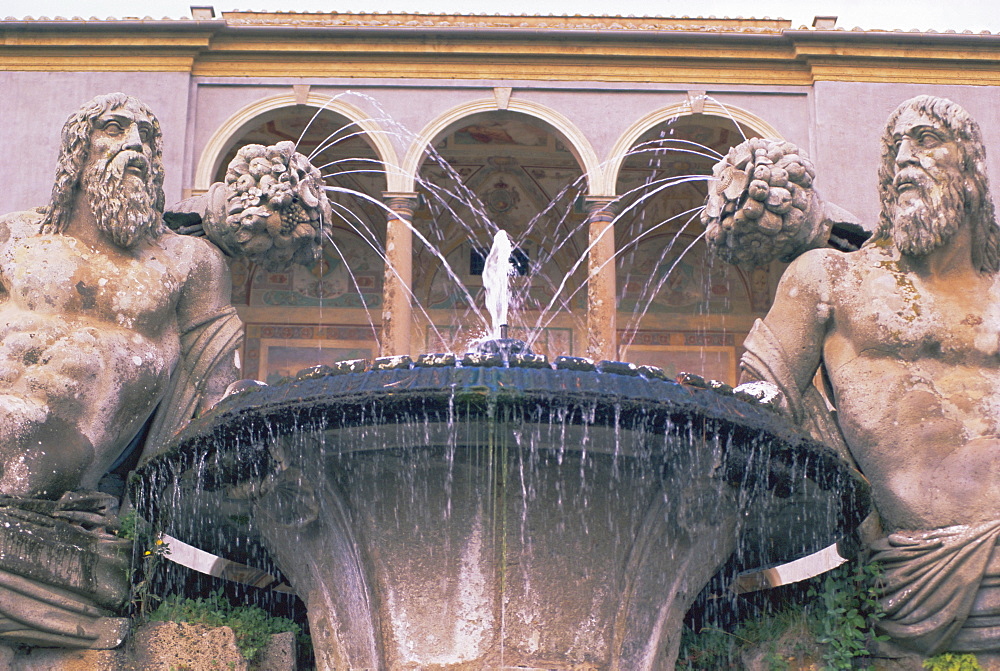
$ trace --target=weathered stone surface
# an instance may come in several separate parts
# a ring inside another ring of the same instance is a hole
[[[0,646],[0,669],[6,671],[292,671],[297,669],[295,635],[290,632],[274,635],[253,663],[248,663],[237,648],[233,631],[228,627],[211,627],[170,622],[156,622],[139,627],[127,645],[115,650],[71,650],[51,648],[33,648]]]
[[[161,135],[158,120],[143,102],[123,94],[108,94],[89,101],[66,121],[51,202],[47,207],[0,217],[0,422],[0,496],[26,499],[26,505],[6,505],[0,513],[0,639],[31,644],[97,647],[117,645],[121,627],[108,617],[127,600],[127,564],[117,560],[118,544],[102,529],[101,512],[80,506],[41,511],[36,499],[56,499],[68,492],[97,489],[99,480],[130,445],[134,449],[145,436],[145,453],[154,453],[163,440],[220,399],[237,376],[242,325],[230,303],[231,281],[222,253],[203,238],[175,234],[163,225],[164,198]],[[260,258],[269,264],[315,258],[323,221],[329,219],[329,204],[320,186],[318,172],[289,142],[275,147],[254,146],[240,151],[227,181],[186,212],[186,224],[204,216],[209,237],[234,254],[249,253],[242,234],[266,238],[275,251]],[[76,534],[70,523],[87,528]]]
[[[794,259],[782,278],[771,312],[750,331],[742,364],[744,379],[772,382],[782,392],[781,407],[790,418],[855,461],[872,485],[876,507],[887,536],[873,541],[874,557],[885,569],[883,603],[888,616],[878,625],[902,648],[928,655],[943,651],[1000,651],[1000,599],[993,585],[1000,574],[995,548],[1000,540],[1000,342],[1000,236],[985,170],[985,155],[979,127],[958,104],[923,95],[904,103],[890,117],[883,133],[879,188],[883,209],[875,239],[855,253],[816,248]],[[819,366],[826,389],[812,387]],[[828,400],[837,404],[835,417],[827,412]]]
[[[169,671],[180,668],[206,670],[218,669],[222,671],[248,671],[250,667],[238,649],[233,631],[228,627],[213,628],[200,625],[170,622],[154,622],[140,628],[129,645],[131,663],[137,671]]]
[[[12,648],[0,645],[0,667],[6,671],[133,671],[126,652],[122,650],[71,650],[48,648]]]
[[[52,200],[47,208],[0,217],[0,274],[7,289],[0,300],[0,406],[0,495],[54,498],[73,488],[95,489],[100,478],[160,406],[152,436],[169,433],[220,397],[226,385],[237,378],[234,352],[240,341],[240,323],[229,303],[230,275],[220,252],[204,240],[174,234],[162,226],[162,149],[158,120],[144,104],[121,93],[95,97],[67,121]],[[188,377],[198,373],[198,382],[172,374],[183,359]]]

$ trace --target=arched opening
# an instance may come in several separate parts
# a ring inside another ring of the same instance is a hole
[[[616,184],[620,215],[616,225],[616,271],[619,355],[629,361],[659,366],[671,375],[684,371],[731,383],[736,382],[739,347],[756,318],[764,315],[771,301],[773,279],[778,276],[765,267],[748,272],[708,256],[699,215],[713,166],[732,146],[758,134],[727,117],[704,114],[691,114],[663,121],[646,130],[632,146],[619,171]]]
[[[271,145],[285,140],[296,142],[296,147],[321,171],[330,190],[328,196],[333,207],[332,237],[324,242],[322,260],[311,268],[295,265],[283,272],[271,273],[242,259],[233,262],[234,300],[247,326],[244,376],[273,381],[308,366],[353,358],[370,358],[377,355],[383,290],[386,217],[380,204],[386,187],[385,169],[369,137],[356,124],[341,114],[304,105],[296,105],[270,110],[244,125],[245,131],[231,139],[213,179],[223,181],[227,166],[240,147],[249,144]]]
[[[583,170],[564,136],[542,119],[520,112],[501,110],[471,114],[454,122],[436,136],[418,172],[417,189],[423,201],[414,219],[415,228],[431,245],[414,240],[413,266],[414,318],[421,330],[416,348],[428,351],[460,351],[470,340],[483,335],[485,325],[476,312],[484,314],[482,264],[498,229],[508,232],[513,242],[518,273],[512,279],[511,336],[526,339],[533,337],[535,351],[551,355],[568,354],[579,348],[585,326],[587,233],[581,197],[588,191]]]

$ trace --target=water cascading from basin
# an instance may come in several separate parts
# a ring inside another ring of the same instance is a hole
[[[351,362],[314,369],[287,383],[236,395],[179,435],[170,452],[141,469],[138,506],[169,533],[212,550],[213,511],[243,509],[250,521],[244,532],[256,536],[307,605],[319,669],[442,669],[535,668],[664,669],[674,665],[684,613],[700,589],[741,543],[760,557],[775,552],[766,521],[785,503],[795,507],[800,524],[797,534],[782,527],[779,561],[818,549],[847,533],[867,511],[867,490],[858,475],[827,449],[792,432],[773,413],[728,394],[666,381],[659,369],[562,357],[551,363],[536,354],[483,354],[380,358],[369,366]]]
[[[483,278],[493,328],[474,353],[395,357],[318,367],[282,384],[236,394],[175,438],[168,452],[142,467],[135,499],[143,515],[177,538],[246,564],[274,562],[307,605],[317,661],[321,669],[670,669],[675,663],[683,615],[701,588],[734,552],[753,558],[748,567],[797,557],[845,536],[868,510],[867,489],[856,473],[825,448],[794,433],[772,413],[725,392],[676,384],[656,368],[562,357],[550,362],[503,332],[511,241],[501,230]],[[562,280],[537,322],[545,325],[557,303],[568,309]],[[459,278],[440,252],[435,253],[452,277]],[[424,244],[431,245],[411,223],[403,221]],[[465,301],[475,309],[475,298],[465,289]]]

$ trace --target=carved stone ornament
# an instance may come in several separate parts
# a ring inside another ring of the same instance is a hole
[[[178,232],[205,236],[231,257],[244,256],[272,271],[284,270],[293,263],[311,266],[320,257],[324,234],[330,230],[331,208],[320,172],[300,153],[296,152],[294,142],[284,141],[271,146],[253,144],[242,147],[228,167],[224,184],[214,184],[207,194],[189,199],[171,207],[166,222]]]

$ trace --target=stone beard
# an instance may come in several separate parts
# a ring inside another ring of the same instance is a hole
[[[159,225],[159,214],[154,207],[156,190],[152,178],[151,166],[143,154],[130,150],[122,150],[109,159],[96,160],[83,171],[81,182],[100,231],[108,235],[117,246],[128,250],[147,237],[156,237]]]
[[[891,206],[892,236],[895,243],[902,253],[911,256],[923,256],[938,248],[955,234],[964,220],[966,213],[963,187],[964,183],[962,175],[945,172],[936,178],[920,167],[910,166],[899,170],[892,185],[897,195]]]

